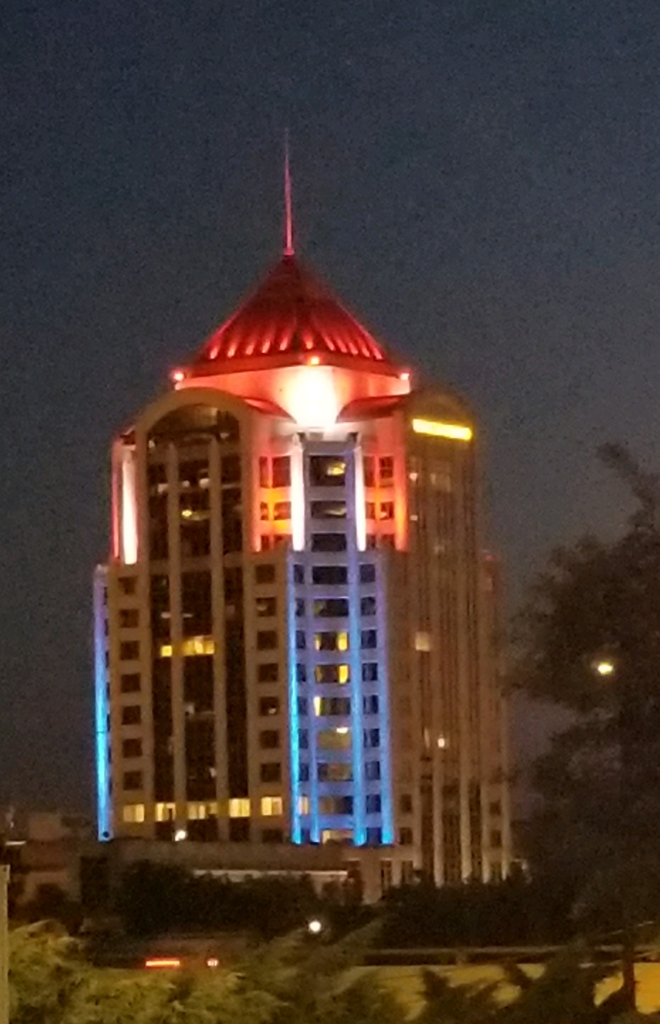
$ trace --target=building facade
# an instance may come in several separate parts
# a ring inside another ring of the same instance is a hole
[[[172,377],[171,388],[145,409],[112,448],[112,532],[110,558],[95,575],[96,725],[99,836],[244,843],[343,844],[358,860],[361,847],[388,847],[402,881],[422,871],[440,881],[502,877],[510,859],[510,817],[507,780],[506,717],[495,646],[496,571],[482,547],[477,428],[467,404],[444,388],[415,389],[410,372],[361,326],[289,251],[245,304]]]

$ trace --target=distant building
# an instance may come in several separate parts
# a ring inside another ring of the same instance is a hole
[[[342,845],[352,860],[366,847],[381,848],[386,882],[410,880],[421,871],[439,881],[500,877],[509,870],[510,842],[506,723],[495,648],[495,564],[484,555],[477,426],[466,402],[445,387],[415,388],[410,370],[355,320],[289,250],[253,294],[171,377],[171,386],[119,434],[112,448],[112,518],[110,556],[95,575],[96,669],[96,732],[99,836],[244,844]]]

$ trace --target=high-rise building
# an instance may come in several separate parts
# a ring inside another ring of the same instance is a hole
[[[374,338],[296,258],[290,248],[253,294],[171,377],[171,385],[118,436],[112,448],[112,521],[110,557],[95,575],[98,816],[100,836],[200,841],[349,845],[390,847],[404,880],[421,870],[441,881],[498,877],[507,872],[510,850],[505,713],[495,647],[495,567],[482,550],[477,426],[465,401],[444,387],[415,389],[411,371]]]

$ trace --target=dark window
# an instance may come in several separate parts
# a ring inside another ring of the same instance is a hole
[[[241,478],[241,466],[240,457],[237,453],[223,456],[221,464],[221,484],[234,484],[240,482]]]
[[[377,646],[377,632],[374,628],[370,630],[365,630],[361,631],[361,649],[375,649]]]
[[[376,846],[382,845],[382,829],[378,827],[368,827],[366,830],[366,841],[367,845]]]
[[[269,461],[267,457],[259,457],[259,486],[266,488],[270,486],[269,465]]]
[[[312,583],[316,585],[339,585],[346,584],[348,580],[348,571],[346,566],[314,566],[312,569]]]
[[[368,729],[364,730],[363,738],[365,748],[378,748],[380,745],[380,730],[376,728],[377,729]]]
[[[399,802],[400,808],[400,812],[404,814],[412,813],[413,809],[413,800],[411,794],[401,794]]]
[[[413,844],[413,830],[407,827],[403,827],[399,829],[399,844],[402,845],[408,846]]]
[[[347,599],[343,598],[326,598],[328,599],[315,600],[313,612],[315,617],[342,618],[348,616],[349,608],[349,603]]]
[[[308,702],[307,698],[302,697],[298,697],[297,701],[298,715],[304,716],[308,714]]]
[[[130,705],[122,708],[122,714],[121,719],[122,725],[136,725],[141,723],[141,705]]]
[[[366,563],[360,565],[360,583],[374,583],[376,578],[375,564]]]
[[[365,778],[369,781],[376,781],[380,780],[380,761],[367,761],[365,764]]]
[[[119,589],[121,593],[128,596],[136,594],[137,582],[137,577],[120,577],[118,580]]]
[[[305,762],[301,762],[299,766],[299,782],[309,782],[309,764]]]
[[[371,681],[376,681],[378,678],[378,663],[366,663],[362,665],[361,675],[362,673],[362,680],[366,682]]]
[[[365,514],[367,519],[370,520],[375,520],[376,516],[376,506],[375,502],[366,502]]]
[[[264,716],[277,715],[280,710],[280,703],[279,698],[272,696],[265,697],[261,697],[259,701],[259,715]]]
[[[211,573],[207,571],[182,572],[181,581],[182,631],[184,637],[212,634]]]
[[[260,732],[259,740],[261,749],[275,749],[279,748],[280,742],[280,737],[279,730],[265,730]]]
[[[222,537],[223,554],[227,554],[242,551],[243,546],[242,503],[242,496],[240,487],[224,487],[221,491]]]
[[[265,631],[257,631],[257,650],[269,650],[277,648],[277,631],[273,630],[269,630]]]
[[[327,697],[325,698],[320,698],[318,713],[321,716],[348,716],[351,712],[351,703],[350,698],[336,697]]]
[[[497,816],[502,813],[501,802],[498,800],[490,803],[489,810],[491,815]]]
[[[256,609],[258,617],[272,617],[276,615],[277,611],[277,602],[275,597],[259,597],[256,601]]]
[[[307,681],[306,665],[298,663],[296,666],[296,678],[298,683],[303,683]]]
[[[142,743],[141,739],[137,738],[135,739],[127,739],[122,742],[122,758],[138,758],[142,756]]]
[[[363,710],[365,714],[378,714],[379,710],[379,699],[377,695],[363,696]]]
[[[125,641],[120,644],[120,660],[139,660],[139,641]]]
[[[344,486],[346,481],[346,464],[344,459],[334,456],[322,456],[318,455],[310,457],[309,468],[310,482],[313,487],[332,486]]]
[[[366,616],[376,615],[376,597],[371,596],[361,598],[360,607],[361,615]]]
[[[265,502],[260,502],[260,521],[269,521],[269,505]]]
[[[307,730],[299,730],[299,749],[308,749],[309,743],[309,738]]]
[[[319,781],[324,782],[339,782],[352,781],[353,776],[352,771],[352,764],[344,762],[320,762],[317,767],[317,776]]]
[[[268,563],[260,564],[255,567],[255,582],[258,584],[270,584],[275,582],[276,578],[276,569],[275,565]]]
[[[262,535],[260,539],[260,550],[262,552],[271,550],[272,545],[271,544],[271,540],[270,536]]]
[[[490,837],[491,846],[495,848],[500,848],[502,844],[502,835],[500,830],[492,830],[491,833],[491,839]]]
[[[364,483],[366,487],[374,487],[376,482],[375,477],[375,460],[373,456],[365,456],[363,459],[363,463]]]
[[[331,501],[312,501],[311,506],[311,512],[312,518],[319,519],[341,519],[346,518],[347,512],[346,501]]]
[[[290,520],[291,516],[291,503],[288,501],[283,501],[281,502],[276,502],[274,506],[273,519],[276,521]]]
[[[137,628],[139,624],[139,613],[137,609],[121,609],[119,612],[119,624],[120,628]]]
[[[353,797],[349,796],[321,796],[319,799],[319,810],[322,815],[348,815],[353,813]]]
[[[394,503],[390,501],[386,502],[381,502],[380,506],[379,517],[382,520],[390,520],[394,518]]]
[[[366,796],[365,808],[367,813],[381,813],[381,798],[380,794],[370,794]]]
[[[295,598],[295,617],[303,617],[305,614],[305,601],[299,598]]]
[[[257,665],[257,674],[258,682],[263,683],[277,682],[279,675],[279,665],[276,663],[265,663]]]
[[[391,482],[393,480],[394,470],[394,461],[392,457],[383,457],[379,459],[380,484]]]
[[[341,552],[346,550],[347,546],[347,539],[345,534],[341,533],[316,533],[312,535],[312,551],[317,552]]]
[[[142,771],[130,771],[123,774],[123,790],[140,790],[142,787]]]
[[[291,482],[290,459],[288,456],[274,457],[272,463],[272,485],[274,488],[281,487],[289,487]]]
[[[190,657],[185,657],[183,663],[183,679],[184,701],[190,714],[204,714],[214,711],[214,680],[213,655],[198,655]]]
[[[170,609],[169,576],[162,574],[150,576],[150,614],[152,635],[155,639],[165,641],[170,639]]]
[[[262,829],[262,842],[267,843],[274,843],[278,844],[283,843],[284,839],[283,831],[280,829],[270,829]]]
[[[294,583],[299,584],[303,584],[305,577],[304,566],[299,564],[294,564],[293,569],[293,579]]]
[[[122,693],[131,693],[140,691],[141,683],[141,678],[139,673],[129,673],[121,675],[120,688]]]
[[[295,640],[296,650],[302,650],[306,649],[306,635],[304,631],[300,630],[296,631]]]
[[[266,783],[277,782],[281,781],[281,764],[278,762],[272,762],[270,763],[264,763],[260,765],[260,781]]]

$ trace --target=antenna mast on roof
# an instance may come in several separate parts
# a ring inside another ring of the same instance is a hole
[[[285,132],[284,171],[285,225],[285,235],[284,256],[294,256],[293,237],[293,228],[290,167],[289,142],[289,134],[288,129]]]

